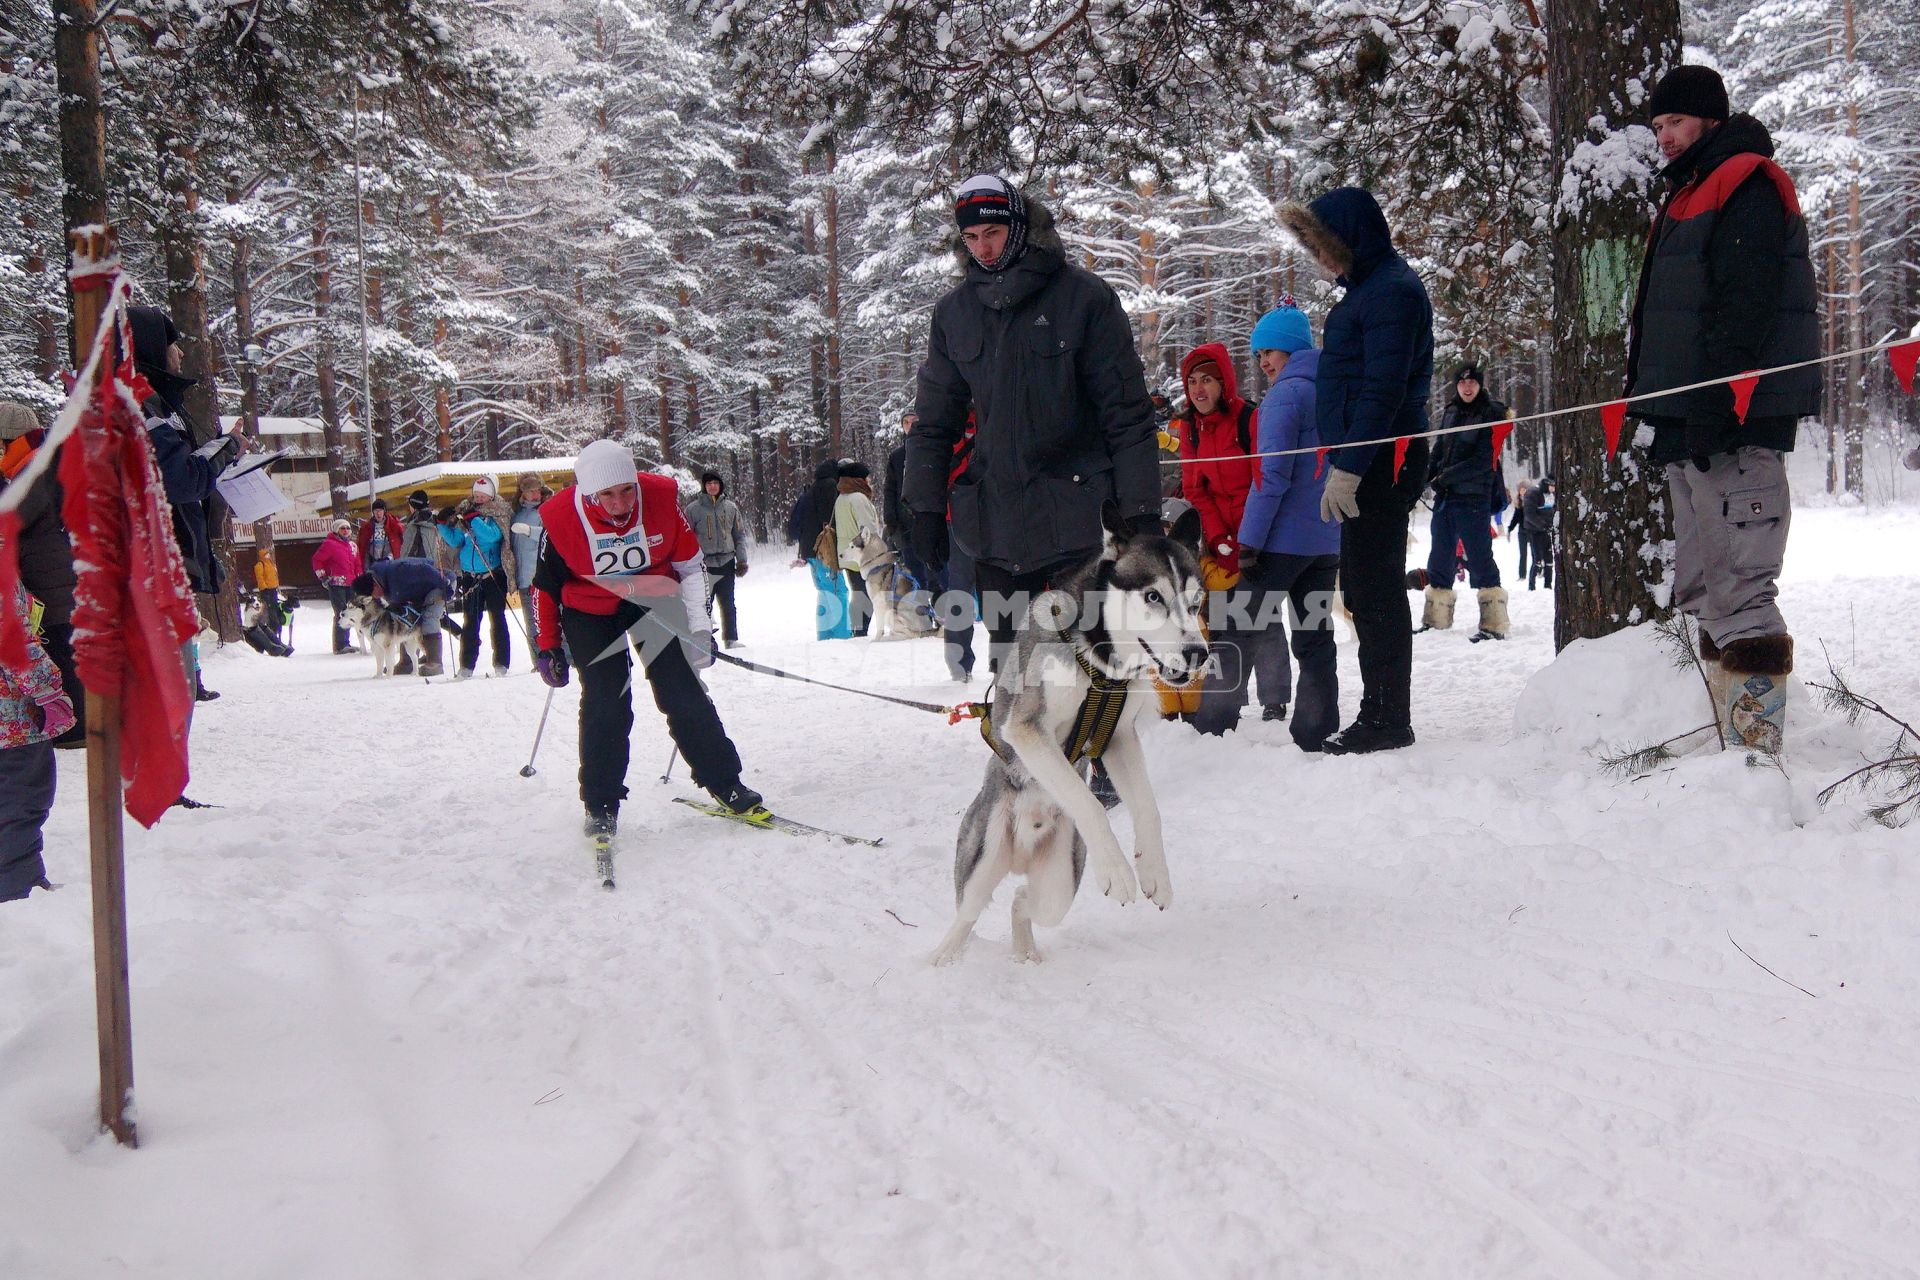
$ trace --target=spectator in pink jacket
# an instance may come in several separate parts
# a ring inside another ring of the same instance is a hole
[[[62,686],[60,674],[32,632],[28,633],[28,661],[23,668],[0,668],[0,902],[26,898],[34,888],[49,889],[42,854],[42,827],[54,801],[56,778],[52,741],[75,725],[75,714]],[[23,617],[27,608],[23,592],[16,603]]]
[[[335,520],[332,531],[313,555],[311,563],[316,576],[326,588],[333,611],[333,652],[337,654],[360,652],[352,644],[342,614],[351,599],[351,583],[364,570],[350,522],[344,519]]]

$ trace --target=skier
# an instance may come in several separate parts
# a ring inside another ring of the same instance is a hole
[[[703,557],[698,540],[680,508],[676,484],[669,477],[639,473],[628,450],[604,438],[586,445],[575,462],[575,484],[561,489],[541,507],[546,536],[534,580],[539,624],[537,670],[549,687],[565,687],[569,678],[569,651],[579,666],[582,683],[579,718],[580,788],[587,836],[605,840],[615,833],[628,762],[633,721],[630,644],[638,649],[656,705],[667,718],[669,734],[690,766],[694,781],[734,814],[758,810],[762,796],[741,782],[741,760],[696,672],[714,663],[711,623],[706,611]]]
[[[1333,449],[1321,501],[1321,519],[1341,524],[1341,587],[1358,639],[1363,691],[1356,722],[1327,738],[1322,749],[1333,755],[1403,748],[1416,741],[1411,725],[1412,620],[1405,589],[1405,554],[1410,514],[1426,480],[1428,407],[1433,348],[1433,312],[1424,284],[1393,245],[1386,219],[1373,195],[1359,188],[1343,186],[1304,206],[1286,205],[1279,216],[1291,232],[1347,292],[1327,317],[1316,383],[1316,413],[1321,442]],[[1404,459],[1395,445],[1359,442],[1406,440]]]
[[[1711,68],[1681,65],[1657,83],[1647,105],[1671,189],[1649,237],[1629,337],[1628,378],[1631,395],[1644,395],[1755,370],[1813,362],[1820,354],[1820,299],[1810,256],[1809,235],[1791,178],[1772,159],[1775,146],[1765,127],[1748,114],[1731,114],[1725,84]],[[1759,379],[1743,415],[1730,385],[1708,386],[1635,403],[1632,412],[1654,427],[1653,461],[1663,465],[1673,503],[1675,546],[1673,606],[1698,619],[1701,648],[1729,740],[1776,752],[1783,739],[1787,676],[1792,670],[1793,640],[1775,600],[1791,517],[1785,454],[1793,449],[1799,418],[1820,412],[1822,371],[1807,364]]]
[[[1507,419],[1507,407],[1485,391],[1481,368],[1470,361],[1456,370],[1454,393],[1442,413],[1442,430],[1478,423],[1488,424],[1481,429],[1440,435],[1434,442],[1428,476],[1434,492],[1430,550],[1421,630],[1451,628],[1454,619],[1456,546],[1464,547],[1469,576],[1479,608],[1479,629],[1473,639],[1506,639],[1509,630],[1508,600],[1492,550],[1490,515],[1506,505],[1493,451],[1491,426]]]

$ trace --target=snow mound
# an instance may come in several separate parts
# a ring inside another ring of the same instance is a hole
[[[1575,641],[1528,680],[1515,707],[1515,734],[1547,738],[1556,748],[1585,753],[1658,744],[1711,722],[1713,713],[1706,688],[1696,667],[1676,665],[1671,643],[1650,622],[1597,639]]]

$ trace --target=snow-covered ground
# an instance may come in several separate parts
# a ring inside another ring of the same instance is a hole
[[[1416,639],[1416,748],[1377,758],[1308,760],[1271,724],[1219,741],[1158,724],[1148,738],[1178,892],[1171,911],[1117,906],[1087,889],[1035,968],[1007,961],[1005,888],[962,964],[939,971],[918,962],[950,919],[952,837],[984,765],[978,735],[931,716],[720,667],[709,681],[756,784],[790,815],[887,838],[880,851],[738,829],[670,803],[665,729],[641,696],[617,894],[599,890],[577,832],[570,689],[559,695],[537,778],[520,779],[544,692],[519,653],[512,677],[461,684],[370,680],[368,659],[324,655],[322,612],[303,610],[291,661],[235,650],[211,656],[190,795],[221,805],[128,833],[140,1151],[98,1139],[82,757],[66,754],[47,861],[64,890],[0,909],[0,1267],[6,1280],[585,1277],[1899,1276],[1920,1274],[1920,839],[1862,823],[1858,800],[1817,814],[1807,796],[1888,734],[1851,729],[1804,697],[1792,709],[1790,778],[1731,755],[1692,758],[1628,782],[1605,777],[1587,748],[1705,719],[1642,639],[1616,638],[1552,669],[1550,594],[1520,590],[1508,644],[1468,644],[1470,626]],[[1799,512],[1782,596],[1810,680],[1823,643],[1859,688],[1920,716],[1920,510]],[[933,644],[813,643],[808,583],[768,552],[740,588],[750,657],[949,700]],[[1342,644],[1344,705],[1358,699],[1351,644]]]

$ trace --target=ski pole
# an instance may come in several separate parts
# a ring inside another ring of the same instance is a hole
[[[529,778],[535,776],[537,771],[534,763],[544,731],[556,689],[549,685],[549,690],[537,728],[532,750],[528,762],[520,771],[520,776]]]
[[[664,784],[670,780],[672,769],[678,756],[678,749],[677,743],[670,754],[669,762],[659,781]]]

